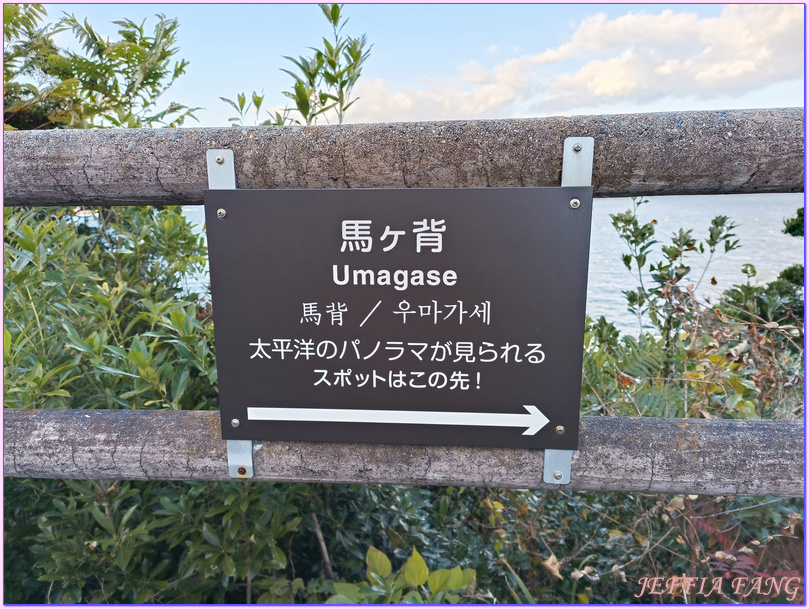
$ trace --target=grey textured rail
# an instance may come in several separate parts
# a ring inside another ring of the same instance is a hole
[[[736,421],[720,420],[583,417],[579,449],[573,460],[569,490],[630,491],[724,495],[802,496],[804,491],[803,421]],[[220,437],[219,413],[91,410],[5,410],[4,476],[23,477],[161,480],[228,480],[226,444]],[[271,442],[254,442],[255,481],[300,481],[552,488],[542,482],[543,452],[511,449]]]
[[[804,176],[804,113],[802,108],[562,117],[523,119],[272,128],[268,127],[111,130],[60,130],[5,133],[4,205],[200,204],[207,184],[205,150],[224,147],[235,152],[238,187],[243,188],[350,188],[559,186],[563,138],[571,136],[595,137],[593,185],[597,197],[673,194],[717,194],[803,191]]]

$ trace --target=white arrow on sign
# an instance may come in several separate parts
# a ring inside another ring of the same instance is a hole
[[[416,411],[339,409],[247,407],[247,416],[248,420],[373,423],[502,427],[526,427],[522,435],[534,435],[549,423],[549,419],[534,405],[524,405],[527,414],[458,412]]]

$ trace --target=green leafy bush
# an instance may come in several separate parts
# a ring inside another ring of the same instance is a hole
[[[293,102],[294,108],[285,107],[281,112],[269,113],[270,118],[260,122],[260,112],[266,95],[253,91],[249,99],[244,92],[237,94],[236,101],[223,97],[219,98],[239,114],[228,120],[235,124],[244,124],[251,109],[255,114],[255,123],[267,126],[282,126],[290,124],[312,125],[331,112],[336,119],[338,124],[342,124],[347,110],[358,100],[351,95],[371,50],[365,34],[358,37],[344,36],[342,31],[348,21],[343,12],[343,4],[320,4],[321,11],[332,28],[332,39],[322,38],[320,48],[312,48],[314,54],[310,57],[283,57],[295,66],[293,70],[281,69],[293,78],[291,89],[281,93]]]
[[[624,292],[630,309],[639,321],[639,337],[621,336],[606,319],[588,320],[585,341],[582,393],[583,413],[665,417],[746,418],[793,418],[803,416],[802,386],[803,382],[803,291],[781,279],[764,286],[738,285],[725,292],[716,305],[706,305],[696,297],[695,290],[706,275],[711,261],[721,248],[726,253],[740,247],[732,232],[734,225],[726,216],[713,218],[705,240],[694,239],[691,230],[681,230],[672,236],[670,245],[656,241],[654,220],[641,225],[636,211],[647,200],[633,199],[633,209],[613,216],[613,224],[629,251],[622,260],[637,279],[638,287]],[[691,264],[695,257],[703,256],[703,266],[697,280],[691,279]],[[748,276],[755,274],[752,265],[746,265]],[[655,248],[659,244],[660,260],[655,260]]]
[[[109,41],[97,34],[86,20],[82,23],[72,15],[65,15],[54,24],[41,24],[46,12],[41,4],[5,4],[4,9],[4,129],[85,128],[104,126],[127,127],[179,126],[194,115],[195,109],[173,102],[160,111],[157,106],[158,99],[185,70],[188,62],[182,60],[172,63],[179,23],[160,14],[152,35],[146,32],[144,23],[139,24],[127,19],[118,21],[120,40]],[[54,35],[70,31],[83,50],[79,53],[59,48],[54,42]]]
[[[5,209],[4,387],[7,407],[72,408],[90,407],[121,408],[147,407],[182,409],[208,408],[217,403],[210,314],[198,306],[196,294],[182,295],[182,278],[202,268],[206,256],[203,238],[194,232],[177,208],[135,208],[128,210],[98,210],[95,215],[76,217],[76,213],[61,209],[31,211]],[[195,378],[204,378],[204,384],[188,383]]]
[[[391,562],[385,554],[372,546],[368,550],[366,557],[368,580],[359,584],[341,583],[334,584],[336,594],[326,600],[328,604],[426,604],[457,604],[462,598],[461,593],[470,591],[473,587],[476,575],[473,569],[462,570],[458,565],[453,569],[441,569],[431,572],[422,557],[414,547],[412,554],[398,572],[393,572]]]

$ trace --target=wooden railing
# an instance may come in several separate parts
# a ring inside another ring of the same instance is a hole
[[[651,195],[803,192],[804,186],[804,110],[794,108],[530,119],[314,127],[12,132],[5,134],[4,206],[200,204],[207,181],[205,154],[208,149],[233,149],[239,188],[350,188],[559,186],[563,139],[574,135],[595,137],[593,181],[596,197]],[[804,421],[665,420],[646,418],[583,417],[579,449],[573,459],[569,489],[612,491],[680,492],[700,494],[801,496],[804,492]],[[118,479],[228,480],[226,442],[220,438],[219,413],[91,410],[4,410],[4,470],[6,476]],[[532,450],[275,442],[254,442],[254,480],[386,483],[542,488],[543,452]]]

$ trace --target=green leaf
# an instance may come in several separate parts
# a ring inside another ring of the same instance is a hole
[[[182,372],[178,375],[175,374],[172,383],[172,396],[174,401],[177,401],[184,393],[187,387],[190,377],[190,373],[188,368],[183,368]]]
[[[111,374],[127,376],[135,378],[140,378],[140,376],[118,369],[113,368],[102,364],[96,366],[100,371]]]
[[[284,535],[297,528],[301,520],[300,516],[291,519],[282,526],[281,526],[276,534],[279,538]]]
[[[114,525],[107,515],[101,512],[97,507],[93,507],[92,513],[97,522],[112,535],[115,535],[116,531]]]
[[[450,571],[450,579],[447,587],[451,590],[456,590],[469,586],[464,584],[464,573],[460,566],[457,566]],[[469,570],[474,573],[474,570],[470,569]]]
[[[423,604],[424,602],[421,596],[418,591],[414,590],[407,594],[403,600],[403,604]]]
[[[622,255],[622,260],[627,269],[631,269],[631,266],[632,258],[629,254],[626,254]]]
[[[449,584],[451,577],[451,572],[447,569],[439,569],[430,573],[428,579],[428,587],[433,596],[437,595],[440,592],[449,589]]]
[[[744,400],[736,405],[736,410],[743,414],[744,417],[748,419],[753,419],[757,418],[756,409],[755,403],[749,400]]]
[[[69,576],[62,574],[45,574],[37,578],[37,581],[44,581],[42,582],[52,581],[50,582],[56,581],[67,580]]]
[[[91,346],[85,341],[80,338],[75,328],[71,325],[64,323],[63,326],[67,334],[69,341],[67,345],[75,349],[92,355],[95,353]]]
[[[235,563],[233,559],[230,555],[225,555],[222,561],[221,566],[223,572],[227,575],[231,577],[235,577],[236,573],[236,568]]]
[[[355,596],[351,596],[344,594],[337,594],[328,598],[325,602],[325,604],[353,605],[359,603],[361,599],[359,595]]]
[[[121,528],[123,529],[124,526],[128,521],[134,513],[138,506],[137,505],[133,505],[133,506],[129,508],[122,518],[121,521]]]
[[[162,495],[159,499],[161,505],[167,513],[176,514],[181,514],[182,510],[180,506],[172,501],[168,496]]]
[[[423,558],[414,547],[413,552],[411,556],[405,564],[404,569],[404,574],[405,580],[409,585],[414,586],[422,585],[428,581],[429,570]]]
[[[476,580],[477,573],[474,569],[468,568],[463,570],[463,579],[462,588],[468,588],[472,583],[472,582]]]
[[[274,545],[271,549],[272,559],[275,567],[279,569],[284,569],[286,566],[286,557],[283,551],[279,547]]]
[[[15,272],[19,272],[23,270],[28,264],[32,262],[31,258],[26,254],[22,252],[19,252],[19,256],[17,258],[11,265],[11,269]]]
[[[252,102],[257,111],[259,110],[263,102],[264,97],[263,95],[259,95],[254,91],[253,90],[252,97]]]
[[[67,391],[63,389],[56,389],[51,391],[40,394],[44,396],[55,397],[65,397],[70,398],[71,394]]]
[[[116,548],[115,561],[116,565],[121,569],[126,570],[132,556],[133,551],[132,547],[126,544],[118,544]]]
[[[211,545],[216,547],[220,546],[220,541],[217,535],[208,527],[207,523],[203,523],[202,533],[205,538]]]
[[[359,586],[351,583],[347,583],[335,582],[333,585],[334,589],[337,594],[341,594],[347,596],[354,596],[358,595],[359,591]]]
[[[366,553],[366,561],[369,571],[378,575],[384,578],[388,576],[392,571],[392,566],[390,561],[384,553],[371,546]]]

